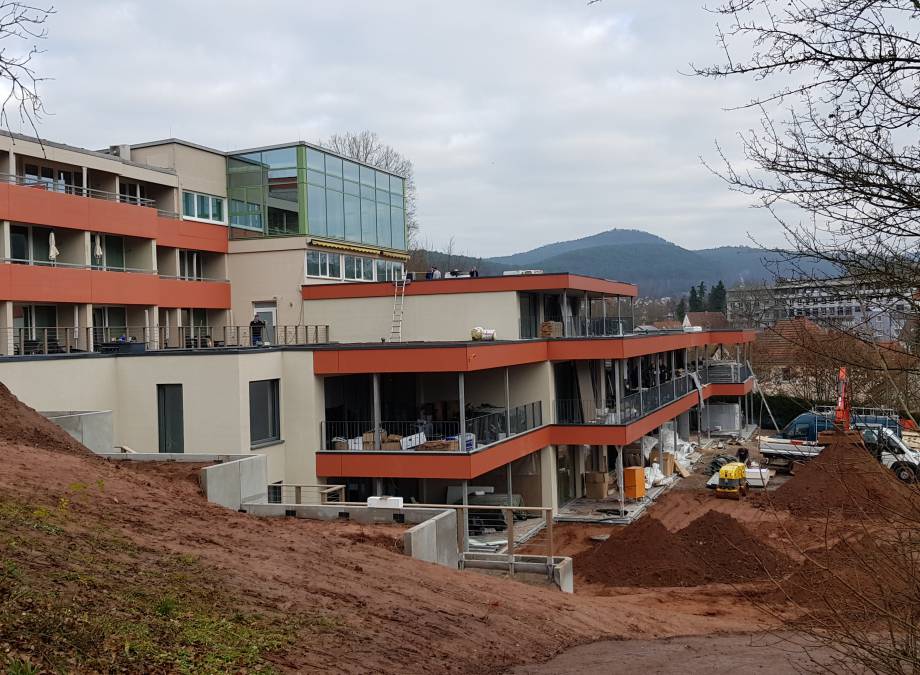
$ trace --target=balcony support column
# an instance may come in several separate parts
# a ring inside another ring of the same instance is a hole
[[[381,427],[381,407],[380,384],[380,373],[374,373],[372,377],[374,428],[374,449],[379,452],[382,448]]]
[[[506,433],[509,438],[511,435],[511,421],[510,412],[511,408],[510,387],[509,367],[505,366],[504,371],[505,404]],[[510,485],[510,463],[509,465],[509,487]]]
[[[624,481],[623,450],[623,446],[616,446],[617,455],[616,464],[617,479],[619,503],[620,505],[620,516],[625,517],[625,504]]]
[[[458,376],[459,417],[459,431],[458,435],[459,447],[459,452],[464,452],[466,448],[466,424],[465,401],[465,374],[459,371]],[[466,487],[466,483],[464,481],[464,491]],[[466,503],[465,495],[464,497],[464,503]]]
[[[15,354],[15,344],[13,326],[13,301],[0,301],[0,355],[8,356]]]
[[[0,221],[0,259],[9,259],[12,257],[11,244],[11,226],[9,221],[3,220],[5,221]]]
[[[664,475],[663,469],[664,465],[663,455],[664,453],[664,426],[660,426],[658,429],[658,452],[659,456],[658,463],[658,467],[661,474]]]
[[[94,349],[93,322],[92,323],[93,312],[93,308],[92,304],[81,304],[76,306],[77,347],[91,353]]]
[[[621,360],[618,359],[613,361],[614,373],[614,385],[615,407],[615,419],[618,424],[622,424],[622,414],[623,370],[626,366],[627,362],[625,359]]]

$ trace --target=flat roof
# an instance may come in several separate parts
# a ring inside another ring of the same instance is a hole
[[[58,149],[80,153],[139,168],[147,169],[170,175],[177,175],[173,169],[154,166],[125,159],[106,151],[98,151],[32,136],[0,130],[0,136],[4,136],[9,138],[15,143],[16,139]]]
[[[499,292],[569,290],[635,298],[638,294],[638,287],[633,284],[583,275],[564,273],[544,273],[540,274],[468,277],[448,277],[435,280],[414,280],[406,285],[405,296]],[[302,299],[307,300],[344,299],[383,297],[392,297],[394,282],[354,282],[348,283],[314,284],[302,286]]]

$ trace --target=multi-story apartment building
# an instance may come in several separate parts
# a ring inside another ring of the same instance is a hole
[[[882,339],[898,339],[905,326],[909,310],[904,299],[886,289],[873,288],[849,279],[831,279],[818,281],[781,281],[773,286],[739,286],[727,291],[727,315],[731,325],[762,328],[774,325],[779,320],[797,317],[805,317],[820,325],[858,331]]]
[[[585,472],[623,469],[627,447],[668,422],[686,440],[692,415],[708,398],[746,399],[754,382],[743,364],[754,333],[741,330],[632,332],[633,285],[567,273],[423,280],[400,285],[406,253],[403,180],[304,143],[227,153],[173,140],[93,152],[16,137],[4,138],[6,182],[0,183],[0,220],[3,226],[0,284],[0,381],[38,410],[112,410],[115,444],[144,452],[266,454],[271,483],[346,483],[352,498],[385,493],[430,502],[452,501],[472,486],[515,494],[524,504],[557,506],[583,494]],[[390,341],[397,297],[399,305],[400,341]],[[494,340],[471,340],[475,327],[483,332]],[[249,326],[254,313],[266,324]]]

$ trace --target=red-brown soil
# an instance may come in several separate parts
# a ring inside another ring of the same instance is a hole
[[[34,446],[56,452],[80,455],[88,455],[93,454],[59,427],[20,402],[3,383],[0,383],[0,443],[11,443]]]
[[[610,586],[696,586],[714,583],[734,583],[774,577],[783,573],[790,563],[782,554],[760,541],[743,525],[727,514],[711,511],[699,517],[682,530],[672,534],[660,521],[652,517],[642,518],[591,551],[575,557],[574,563],[577,576],[588,583]]]
[[[18,405],[0,389],[0,453],[0,506],[27,506],[27,513],[60,513],[57,533],[32,528],[27,534],[48,551],[58,541],[82,542],[99,532],[122,538],[155,566],[159,556],[193,560],[204,569],[216,594],[231,593],[241,608],[271,617],[280,612],[294,620],[311,619],[294,641],[270,657],[278,669],[294,672],[498,672],[516,664],[544,660],[572,645],[599,639],[641,635],[646,637],[706,633],[770,625],[766,616],[725,593],[675,589],[626,591],[606,597],[573,596],[512,581],[463,572],[416,561],[380,545],[377,528],[290,518],[260,519],[207,503],[180,464],[165,464],[148,471],[128,462],[104,460],[87,452],[36,413]],[[98,546],[89,557],[64,560],[79,578],[102,575],[126,554]],[[29,641],[42,641],[42,635],[8,634],[0,624],[0,644],[12,645],[13,652],[34,654]],[[77,613],[96,604],[81,604],[94,587],[78,584],[59,598]],[[18,568],[40,574],[47,565],[20,546],[15,552]],[[169,467],[178,468],[179,479],[169,475]],[[67,545],[53,549],[66,558]]]
[[[864,514],[874,516],[896,515],[901,517],[920,514],[920,495],[915,488],[900,483],[891,472],[868,453],[858,435],[835,434],[828,437],[829,443],[817,458],[802,466],[793,478],[773,492],[762,495],[761,500],[800,516],[820,517],[833,514],[850,516]]]

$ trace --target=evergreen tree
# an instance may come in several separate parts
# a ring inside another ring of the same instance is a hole
[[[707,304],[708,311],[725,313],[727,308],[726,298],[727,299],[726,289],[721,279],[710,291]]]
[[[687,308],[686,299],[682,297],[678,303],[676,307],[675,314],[677,321],[682,322],[686,315]]]
[[[700,306],[700,300],[697,291],[696,287],[691,287],[689,294],[688,310],[691,312],[696,312],[701,311]]]
[[[697,292],[699,307],[698,311],[707,311],[708,302],[707,301],[707,286],[702,280],[697,288]]]

